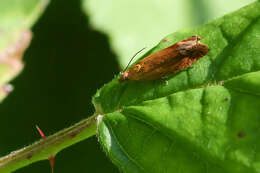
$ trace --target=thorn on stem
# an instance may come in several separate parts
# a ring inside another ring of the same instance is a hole
[[[36,127],[38,131],[41,136],[41,137],[43,140],[46,139],[45,135],[44,134],[40,128],[39,128],[37,124]]]
[[[54,156],[52,155],[48,158],[51,166],[52,173],[54,173]],[[46,137],[42,131],[38,126],[37,124],[36,127],[38,131],[41,136],[41,137],[44,141],[46,138]]]
[[[54,173],[54,156],[53,155],[49,157],[49,159],[51,167],[52,173]]]

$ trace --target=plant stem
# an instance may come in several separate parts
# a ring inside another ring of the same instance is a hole
[[[97,124],[97,114],[95,114],[88,118],[81,121],[70,127],[60,131],[52,135],[38,141],[29,146],[26,147],[11,153],[1,158],[0,159],[0,173],[8,173],[30,164],[37,161],[42,160],[48,159],[52,156],[54,156],[60,151],[65,148],[90,137],[96,134]]]

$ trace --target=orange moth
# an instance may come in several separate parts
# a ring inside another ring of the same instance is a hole
[[[176,73],[185,69],[191,66],[195,62],[204,56],[209,52],[209,48],[206,44],[200,43],[200,36],[195,35],[174,44],[169,47],[162,50],[149,55],[141,60],[126,71],[125,71],[119,79],[119,82],[123,82],[129,80],[136,81],[140,81],[155,80],[163,78]]]

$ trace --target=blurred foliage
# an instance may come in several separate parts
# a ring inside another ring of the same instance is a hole
[[[9,45],[14,43],[20,35],[21,33],[19,32],[23,31],[31,26],[39,16],[43,9],[49,1],[50,0],[11,0],[9,1],[1,1],[0,6],[1,11],[0,14],[0,37],[1,35],[0,44],[0,52],[1,52]]]
[[[13,0],[8,1],[0,1],[0,37],[1,37],[0,42],[0,103],[6,97],[13,87],[7,83],[23,70],[23,63],[22,59],[24,51],[29,45],[32,37],[31,33],[29,29],[45,8],[48,3],[48,0],[19,0],[21,1]]]
[[[52,134],[63,128],[67,127],[93,113],[94,109],[91,103],[91,98],[100,87],[111,79],[119,72],[119,66],[115,54],[119,55],[121,65],[129,60],[130,56],[145,45],[152,45],[166,35],[184,27],[200,24],[242,6],[250,1],[233,0],[229,2],[216,0],[209,5],[206,0],[195,3],[191,1],[183,2],[179,1],[182,5],[171,5],[166,2],[157,1],[158,6],[154,3],[154,7],[160,7],[158,13],[150,15],[156,11],[148,6],[153,3],[132,2],[132,6],[125,8],[117,2],[108,1],[112,7],[117,7],[125,13],[133,16],[132,21],[119,12],[112,15],[104,14],[98,18],[94,18],[93,11],[103,11],[93,7],[87,7],[87,12],[91,17],[91,27],[89,20],[81,10],[82,5],[80,0],[69,1],[59,0],[52,0],[44,14],[33,28],[34,38],[24,57],[26,66],[22,74],[12,82],[16,88],[1,105],[0,110],[1,133],[0,152],[1,156],[27,145],[40,138],[35,128],[37,123],[47,135]],[[114,172],[118,172],[117,168],[112,164],[101,149],[97,139],[93,137],[77,144],[65,150],[57,155],[55,161],[55,172]],[[48,161],[42,161],[18,170],[17,173],[28,173],[32,172],[45,173],[50,171]],[[117,32],[122,35],[115,35],[109,32],[103,32],[109,30],[103,25],[97,26],[94,21],[107,23],[119,28],[124,27],[122,31]],[[98,8],[108,9],[109,5],[102,2],[87,0]],[[160,11],[172,12],[175,17],[170,16],[166,18]],[[159,24],[154,19],[160,12]],[[163,21],[172,25],[165,27]],[[121,43],[126,45],[122,48],[118,47]],[[115,53],[111,50],[110,41]],[[116,43],[115,39],[123,39]],[[93,29],[98,27],[99,31]],[[142,15],[138,15],[138,10]],[[144,10],[147,6],[148,11]],[[205,5],[197,5],[201,3]]]
[[[114,51],[117,53],[119,62],[121,67],[125,67],[132,55],[143,47],[152,47],[160,41],[165,36],[183,28],[207,23],[209,21],[239,8],[255,0],[185,0],[138,0],[125,1],[119,0],[81,0],[84,2],[83,6],[87,14],[89,15],[92,26],[109,35],[110,41],[109,41]]]

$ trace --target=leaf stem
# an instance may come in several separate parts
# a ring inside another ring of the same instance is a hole
[[[55,156],[58,152],[65,148],[90,137],[96,134],[97,124],[97,114],[95,114],[88,118],[81,121],[70,127],[60,131],[52,135],[38,141],[28,146],[16,151],[10,153],[10,154],[0,158],[0,173],[8,173],[30,164],[34,162],[47,159],[51,156]]]

